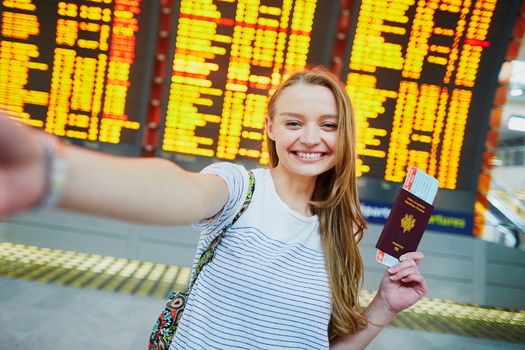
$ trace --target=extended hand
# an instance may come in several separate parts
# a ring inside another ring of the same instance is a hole
[[[37,132],[27,127],[10,120],[6,115],[0,112],[0,219],[5,218],[22,210],[35,206],[43,195],[45,188],[45,179],[46,173],[44,156],[38,140]]]

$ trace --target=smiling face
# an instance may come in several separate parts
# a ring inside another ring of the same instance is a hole
[[[315,177],[334,167],[336,158],[336,149],[338,130],[338,113],[336,100],[330,89],[324,86],[304,83],[296,83],[283,89],[275,101],[271,116],[267,118],[266,123],[268,137],[275,142],[275,150],[279,159],[276,169],[293,176]]]

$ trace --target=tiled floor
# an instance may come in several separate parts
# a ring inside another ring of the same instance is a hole
[[[169,289],[182,287],[188,279],[188,269],[151,263],[4,243],[0,243],[0,278],[0,349],[144,349],[149,331],[162,305],[162,299]],[[399,315],[390,326],[382,332],[368,349],[525,349],[525,310],[510,310],[482,308],[474,305],[463,305],[443,300],[425,299],[415,307]],[[362,301],[366,304],[374,292],[363,291]]]

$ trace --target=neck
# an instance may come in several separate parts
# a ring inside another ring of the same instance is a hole
[[[282,201],[288,205],[292,209],[306,216],[312,216],[312,212],[309,203],[314,191],[317,177],[316,176],[312,177],[299,176],[288,173],[278,166],[270,169],[275,187],[278,194]]]

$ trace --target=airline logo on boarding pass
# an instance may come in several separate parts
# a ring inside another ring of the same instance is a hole
[[[430,175],[412,165],[408,170],[403,187],[403,188],[428,203],[432,204],[438,189],[438,180]],[[376,261],[389,267],[399,263],[398,259],[378,249],[376,256]],[[409,231],[409,226],[412,226],[412,221],[405,220],[405,221],[401,223],[403,230]]]
[[[416,176],[417,172],[418,169],[416,167],[412,166],[411,166],[407,174],[403,187],[406,190],[410,192]]]

